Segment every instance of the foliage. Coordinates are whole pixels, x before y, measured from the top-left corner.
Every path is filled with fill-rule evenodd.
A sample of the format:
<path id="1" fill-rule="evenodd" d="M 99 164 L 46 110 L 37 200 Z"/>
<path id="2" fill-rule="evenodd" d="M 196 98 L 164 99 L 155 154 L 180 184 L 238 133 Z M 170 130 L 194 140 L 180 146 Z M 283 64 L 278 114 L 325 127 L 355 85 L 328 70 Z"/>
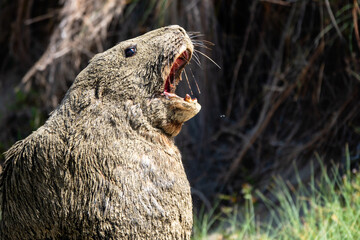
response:
<path id="1" fill-rule="evenodd" d="M 194 233 L 193 239 L 300 239 L 298 240 L 323 239 L 335 240 L 342 239 L 360 239 L 360 214 L 358 210 L 360 203 L 360 175 L 355 168 L 351 170 L 350 165 L 350 156 L 348 150 L 346 155 L 347 163 L 343 174 L 338 166 L 333 166 L 329 172 L 320 159 L 321 173 L 312 172 L 311 177 L 311 182 L 308 184 L 304 183 L 298 176 L 298 186 L 297 188 L 280 178 L 274 179 L 278 189 L 271 191 L 275 198 L 271 200 L 263 195 L 260 191 L 253 191 L 244 193 L 246 203 L 244 207 L 232 207 L 230 212 L 223 211 L 223 217 L 215 216 L 211 213 L 207 214 L 200 213 L 201 218 L 195 218 Z M 254 212 L 255 205 L 251 196 L 255 196 L 261 199 L 270 212 L 270 216 L 266 219 L 261 219 L 261 214 L 256 215 Z M 208 225 L 214 226 L 218 224 L 215 230 L 211 231 Z"/>

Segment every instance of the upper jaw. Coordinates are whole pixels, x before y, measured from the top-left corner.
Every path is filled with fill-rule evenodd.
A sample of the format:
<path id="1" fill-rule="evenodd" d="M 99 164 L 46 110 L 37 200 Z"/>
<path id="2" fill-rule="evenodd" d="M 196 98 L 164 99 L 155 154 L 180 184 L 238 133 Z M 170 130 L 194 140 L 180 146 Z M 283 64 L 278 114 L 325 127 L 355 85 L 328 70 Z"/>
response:
<path id="1" fill-rule="evenodd" d="M 184 68 L 189 62 L 192 56 L 193 48 L 191 44 L 191 46 L 187 46 L 183 45 L 175 56 L 173 61 L 172 64 L 166 67 L 165 68 L 163 72 L 163 79 L 164 81 L 162 89 L 162 93 L 164 94 L 168 93 L 175 94 L 176 87 L 181 80 L 181 75 Z"/>

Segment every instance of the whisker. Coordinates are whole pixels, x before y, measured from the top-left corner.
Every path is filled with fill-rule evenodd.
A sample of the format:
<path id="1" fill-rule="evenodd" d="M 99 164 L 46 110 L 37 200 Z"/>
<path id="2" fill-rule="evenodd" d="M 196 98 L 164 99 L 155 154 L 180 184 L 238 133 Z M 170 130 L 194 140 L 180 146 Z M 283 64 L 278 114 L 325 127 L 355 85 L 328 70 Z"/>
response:
<path id="1" fill-rule="evenodd" d="M 186 33 L 195 34 L 200 34 L 202 32 L 196 31 L 189 31 Z"/>
<path id="2" fill-rule="evenodd" d="M 214 46 L 215 44 L 209 41 L 205 40 L 200 40 L 205 44 L 207 44 L 211 46 Z"/>
<path id="3" fill-rule="evenodd" d="M 195 49 L 194 50 L 194 51 L 202 55 L 212 62 L 214 64 L 220 69 L 222 68 L 213 60 L 208 56 L 200 51 Z"/>
<path id="4" fill-rule="evenodd" d="M 213 50 L 204 44 L 197 43 L 193 42 L 193 45 L 198 47 L 205 48 L 206 49 L 211 50 Z"/>
<path id="5" fill-rule="evenodd" d="M 204 36 L 205 35 L 199 32 L 187 32 L 188 36 L 190 37 L 194 37 L 195 38 Z"/>
<path id="6" fill-rule="evenodd" d="M 206 45 L 214 46 L 215 44 L 207 40 L 202 39 L 198 39 L 196 38 L 202 37 L 206 36 L 205 35 L 199 32 L 195 32 L 189 31 L 191 32 L 187 32 L 188 35 L 194 44 L 194 42 L 200 43 Z"/>
<path id="7" fill-rule="evenodd" d="M 191 68 L 189 68 L 192 75 L 197 88 L 199 94 L 201 94 L 201 92 L 199 86 L 195 77 L 193 73 Z"/>
<path id="8" fill-rule="evenodd" d="M 198 40 L 194 39 L 191 41 L 194 43 L 204 44 L 202 40 Z"/>
<path id="9" fill-rule="evenodd" d="M 202 39 L 192 39 L 191 38 L 192 42 L 197 43 L 201 43 L 199 44 L 205 45 L 214 46 L 215 44 L 209 41 Z"/>
<path id="10" fill-rule="evenodd" d="M 189 89 L 190 89 L 191 95 L 193 95 L 193 93 L 190 83 L 188 79 L 188 77 L 186 73 L 186 69 L 183 70 L 185 71 L 183 71 L 185 75 L 185 77 L 187 81 Z"/>
<path id="11" fill-rule="evenodd" d="M 202 46 L 206 45 L 204 43 L 200 41 L 192 40 L 192 43 L 195 45 Z"/>
<path id="12" fill-rule="evenodd" d="M 201 63 L 199 57 L 196 52 L 193 52 L 194 61 L 195 61 L 197 65 L 201 68 Z"/>
<path id="13" fill-rule="evenodd" d="M 190 40 L 191 39 L 193 43 L 198 43 L 202 45 L 206 45 L 213 46 L 216 45 L 210 41 L 202 39 L 192 39 L 190 36 Z"/>

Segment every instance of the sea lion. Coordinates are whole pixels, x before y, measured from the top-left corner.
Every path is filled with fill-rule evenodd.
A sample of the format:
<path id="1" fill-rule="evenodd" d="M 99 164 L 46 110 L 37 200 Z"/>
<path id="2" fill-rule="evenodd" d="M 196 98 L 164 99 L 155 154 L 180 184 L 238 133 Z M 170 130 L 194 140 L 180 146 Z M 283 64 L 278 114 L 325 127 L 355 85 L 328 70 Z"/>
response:
<path id="1" fill-rule="evenodd" d="M 182 164 L 180 152 L 172 140 L 179 132 L 183 123 L 197 114 L 201 108 L 195 99 L 179 97 L 174 93 L 184 67 L 190 61 L 194 48 L 191 40 L 184 29 L 178 26 L 168 26 L 122 42 L 102 53 L 95 55 L 86 68 L 78 75 L 59 106 L 51 114 L 45 124 L 26 138 L 17 142 L 5 153 L 6 159 L 5 166 L 0 179 L 1 208 L 0 233 L 2 239 L 190 239 L 192 224 L 192 204 L 189 184 Z"/>

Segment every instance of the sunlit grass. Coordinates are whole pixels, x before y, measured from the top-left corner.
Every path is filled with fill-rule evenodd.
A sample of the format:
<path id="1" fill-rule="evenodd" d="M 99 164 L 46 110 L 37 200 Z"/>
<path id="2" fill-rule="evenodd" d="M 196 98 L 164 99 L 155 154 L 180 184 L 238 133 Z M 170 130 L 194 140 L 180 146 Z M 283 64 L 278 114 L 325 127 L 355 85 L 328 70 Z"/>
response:
<path id="1" fill-rule="evenodd" d="M 360 239 L 360 174 L 355 170 L 350 168 L 350 157 L 347 149 L 346 159 L 347 161 L 344 173 L 340 173 L 339 167 L 335 166 L 329 171 L 322 163 L 320 159 L 321 171 L 315 173 L 312 169 L 312 176 L 310 182 L 305 184 L 298 177 L 298 182 L 296 188 L 282 179 L 276 179 L 275 181 L 277 188 L 272 192 L 273 196 L 270 200 L 258 191 L 254 191 L 248 185 L 243 192 L 245 198 L 245 202 L 244 206 L 230 208 L 226 211 L 221 211 L 220 215 L 214 215 L 214 210 L 209 214 L 205 214 L 203 210 L 195 220 L 193 235 L 193 239 L 214 239 L 218 240 L 223 239 L 297 239 L 301 240 L 316 239 L 322 240 L 339 239 L 343 240 Z M 260 220 L 254 209 L 254 198 L 261 199 L 265 204 L 269 212 L 269 217 L 265 220 Z"/>

